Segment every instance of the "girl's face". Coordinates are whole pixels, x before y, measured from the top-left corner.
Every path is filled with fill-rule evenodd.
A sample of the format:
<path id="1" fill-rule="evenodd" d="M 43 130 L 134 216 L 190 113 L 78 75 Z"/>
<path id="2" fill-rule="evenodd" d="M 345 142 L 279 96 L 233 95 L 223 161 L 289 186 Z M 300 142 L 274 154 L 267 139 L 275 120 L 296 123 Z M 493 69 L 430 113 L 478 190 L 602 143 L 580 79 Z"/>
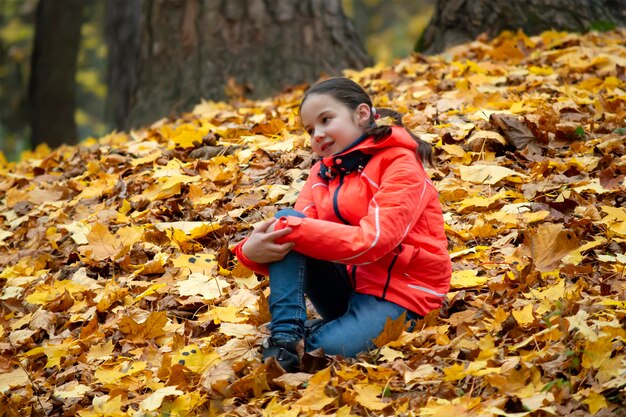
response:
<path id="1" fill-rule="evenodd" d="M 311 145 L 314 152 L 321 157 L 327 157 L 342 152 L 364 133 L 364 127 L 369 124 L 371 108 L 363 102 L 354 111 L 330 95 L 324 94 L 311 94 L 304 102 L 301 107 L 301 119 L 303 127 L 311 137 Z"/>

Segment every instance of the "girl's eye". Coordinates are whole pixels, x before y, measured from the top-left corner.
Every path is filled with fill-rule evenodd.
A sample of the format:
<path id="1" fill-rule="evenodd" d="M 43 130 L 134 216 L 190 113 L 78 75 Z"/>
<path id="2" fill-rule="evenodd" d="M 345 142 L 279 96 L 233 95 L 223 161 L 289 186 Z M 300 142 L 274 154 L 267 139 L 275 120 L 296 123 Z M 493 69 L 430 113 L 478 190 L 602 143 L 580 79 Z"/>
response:
<path id="1" fill-rule="evenodd" d="M 307 129 L 306 128 L 306 132 L 311 136 L 313 136 L 313 133 L 315 131 L 311 128 Z"/>
<path id="2" fill-rule="evenodd" d="M 330 119 L 329 117 L 323 117 L 322 120 L 322 124 L 326 124 Z"/>

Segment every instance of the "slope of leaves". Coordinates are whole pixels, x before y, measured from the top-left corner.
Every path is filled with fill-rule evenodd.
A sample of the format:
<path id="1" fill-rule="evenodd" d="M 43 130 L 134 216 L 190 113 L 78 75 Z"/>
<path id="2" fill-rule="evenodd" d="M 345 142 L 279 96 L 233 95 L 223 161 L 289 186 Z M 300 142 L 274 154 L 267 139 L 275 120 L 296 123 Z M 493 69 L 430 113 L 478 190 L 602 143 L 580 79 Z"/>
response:
<path id="1" fill-rule="evenodd" d="M 405 113 L 405 124 L 434 145 L 437 167 L 429 171 L 441 195 L 454 270 L 452 286 L 445 307 L 420 321 L 411 333 L 391 322 L 378 340 L 379 348 L 354 360 L 307 354 L 302 374 L 283 374 L 274 363 L 261 364 L 258 347 L 267 330 L 267 281 L 237 264 L 228 250 L 259 221 L 294 201 L 313 159 L 295 115 L 303 87 L 261 102 L 201 103 L 192 113 L 129 133 L 116 133 L 72 147 L 37 151 L 0 171 L 0 307 L 0 409 L 7 416 L 279 415 L 532 416 L 626 415 L 626 284 L 624 280 L 626 237 L 625 179 L 626 173 L 626 30 L 583 36 L 552 32 L 529 38 L 521 34 L 505 34 L 490 43 L 474 42 L 434 58 L 415 56 L 390 65 L 346 73 L 372 92 L 376 107 L 393 107 Z"/>

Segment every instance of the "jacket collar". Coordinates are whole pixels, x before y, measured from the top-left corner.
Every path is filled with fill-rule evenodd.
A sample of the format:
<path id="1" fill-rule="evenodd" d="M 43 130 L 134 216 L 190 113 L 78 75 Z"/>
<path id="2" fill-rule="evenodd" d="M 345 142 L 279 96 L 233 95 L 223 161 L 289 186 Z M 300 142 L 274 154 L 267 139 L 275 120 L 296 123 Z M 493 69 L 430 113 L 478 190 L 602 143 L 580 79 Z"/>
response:
<path id="1" fill-rule="evenodd" d="M 322 159 L 320 171 L 318 175 L 324 179 L 333 179 L 337 174 L 346 175 L 356 170 L 362 170 L 365 166 L 371 157 L 371 156 L 358 149 L 355 149 L 358 145 L 366 141 L 370 137 L 366 134 L 363 134 L 345 149 L 338 153 Z"/>
<path id="2" fill-rule="evenodd" d="M 372 155 L 385 148 L 394 147 L 403 147 L 415 151 L 417 147 L 416 143 L 404 128 L 394 126 L 390 135 L 376 142 L 369 136 L 365 134 L 358 138 L 344 150 L 331 156 L 326 157 L 321 160 L 320 172 L 318 174 L 321 178 L 326 180 L 331 179 L 338 175 L 346 175 L 352 172 L 362 170 L 372 156 Z"/>
<path id="3" fill-rule="evenodd" d="M 371 154 L 367 154 L 359 150 L 355 150 L 350 152 L 344 153 L 328 158 L 323 158 L 320 169 L 319 176 L 324 179 L 333 179 L 337 174 L 342 175 L 346 175 L 352 172 L 362 170 L 372 156 Z"/>

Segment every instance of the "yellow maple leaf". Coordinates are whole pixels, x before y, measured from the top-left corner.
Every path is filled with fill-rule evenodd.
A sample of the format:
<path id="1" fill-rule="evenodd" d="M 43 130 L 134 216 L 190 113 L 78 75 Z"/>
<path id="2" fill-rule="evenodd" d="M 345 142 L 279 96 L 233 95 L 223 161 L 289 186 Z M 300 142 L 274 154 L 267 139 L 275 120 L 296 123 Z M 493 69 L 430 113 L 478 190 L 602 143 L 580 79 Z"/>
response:
<path id="1" fill-rule="evenodd" d="M 162 404 L 165 397 L 174 395 L 179 396 L 185 393 L 173 386 L 168 386 L 163 388 L 158 389 L 151 394 L 146 398 L 139 404 L 140 409 L 143 411 L 149 412 L 157 410 Z"/>
<path id="2" fill-rule="evenodd" d="M 224 192 L 220 191 L 205 191 L 200 185 L 194 184 L 189 184 L 189 191 L 187 197 L 195 206 L 202 205 L 209 205 L 224 198 Z"/>
<path id="3" fill-rule="evenodd" d="M 98 366 L 94 374 L 95 382 L 107 385 L 117 385 L 123 378 L 130 377 L 142 372 L 146 369 L 146 363 L 142 361 L 137 361 L 133 362 L 128 361 L 112 366 Z"/>
<path id="4" fill-rule="evenodd" d="M 414 370 L 409 370 L 405 371 L 404 376 L 404 381 L 406 385 L 414 381 L 425 381 L 441 377 L 440 376 L 440 372 L 439 374 L 436 369 L 433 365 L 427 364 L 423 364 L 418 367 Z"/>
<path id="5" fill-rule="evenodd" d="M 99 292 L 94 301 L 97 302 L 97 311 L 102 312 L 107 311 L 111 305 L 115 304 L 116 302 L 123 301 L 124 297 L 128 294 L 128 290 L 126 288 L 122 287 L 116 282 L 112 280 L 108 280 L 103 290 Z"/>
<path id="6" fill-rule="evenodd" d="M 474 270 L 462 270 L 460 271 L 453 271 L 450 286 L 454 289 L 468 288 L 480 286 L 484 284 L 488 281 L 489 277 L 487 276 L 478 276 L 478 271 Z"/>
<path id="7" fill-rule="evenodd" d="M 236 180 L 239 173 L 239 159 L 234 155 L 219 155 L 210 159 L 205 170 L 201 172 L 202 176 L 209 179 L 212 183 L 216 184 L 229 183 Z"/>
<path id="8" fill-rule="evenodd" d="M 585 344 L 584 354 L 583 355 L 582 366 L 587 369 L 600 369 L 605 361 L 609 360 L 613 352 L 612 339 L 613 338 L 605 336 L 592 341 L 593 340 L 588 340 Z"/>
<path id="9" fill-rule="evenodd" d="M 174 176 L 162 178 L 144 190 L 142 194 L 135 195 L 130 198 L 131 203 L 143 200 L 153 201 L 165 199 L 180 194 L 182 185 L 199 181 L 202 177 L 198 176 L 178 175 Z"/>
<path id="10" fill-rule="evenodd" d="M 464 364 L 457 363 L 450 366 L 442 369 L 445 375 L 444 380 L 447 381 L 455 381 L 464 378 L 467 374 Z"/>
<path id="11" fill-rule="evenodd" d="M 208 133 L 208 129 L 204 128 L 199 128 L 196 126 L 187 123 L 179 126 L 171 133 L 163 129 L 162 132 L 166 133 L 170 140 L 170 148 L 179 147 L 187 148 L 195 146 L 193 142 L 202 143 L 202 138 Z"/>
<path id="12" fill-rule="evenodd" d="M 43 347 L 44 348 L 44 352 L 48 358 L 45 368 L 51 368 L 60 365 L 61 359 L 66 356 L 70 355 L 69 350 L 74 345 L 74 341 L 70 341 L 60 344 L 49 344 Z"/>
<path id="13" fill-rule="evenodd" d="M 401 352 L 396 350 L 388 346 L 385 346 L 381 348 L 379 361 L 385 361 L 392 362 L 396 359 L 403 358 L 406 356 Z"/>
<path id="14" fill-rule="evenodd" d="M 108 395 L 102 395 L 104 396 L 94 397 L 92 404 L 93 408 L 92 410 L 85 410 L 85 409 L 78 411 L 78 416 L 83 417 L 126 417 L 127 413 L 121 410 L 122 406 L 122 399 L 120 395 L 112 398 Z"/>
<path id="15" fill-rule="evenodd" d="M 162 152 L 160 151 L 156 151 L 149 154 L 139 158 L 135 158 L 130 161 L 132 162 L 130 162 L 132 166 L 138 166 L 156 161 L 161 155 L 162 157 Z"/>
<path id="16" fill-rule="evenodd" d="M 597 393 L 592 391 L 581 403 L 589 405 L 589 410 L 591 414 L 596 414 L 600 410 L 609 407 L 605 397 L 601 393 Z"/>
<path id="17" fill-rule="evenodd" d="M 329 404 L 333 403 L 336 399 L 326 396 L 325 389 L 330 380 L 330 368 L 325 368 L 312 376 L 306 388 L 302 394 L 301 398 L 296 401 L 294 405 L 301 408 L 304 412 L 309 410 L 318 411 L 322 409 Z"/>
<path id="18" fill-rule="evenodd" d="M 361 405 L 368 409 L 376 411 L 380 411 L 389 406 L 391 404 L 382 401 L 380 397 L 383 392 L 383 387 L 378 385 L 372 384 L 355 384 L 353 388 L 356 393 L 356 401 Z"/>
<path id="19" fill-rule="evenodd" d="M 143 233 L 143 227 L 134 225 L 121 228 L 117 230 L 116 234 L 119 238 L 120 243 L 125 246 L 132 247 L 136 243 L 142 241 Z"/>
<path id="20" fill-rule="evenodd" d="M 54 397 L 65 399 L 70 398 L 83 398 L 86 393 L 91 391 L 92 389 L 90 386 L 78 383 L 78 381 L 73 381 L 63 386 L 61 390 L 60 387 L 54 390 Z"/>
<path id="21" fill-rule="evenodd" d="M 216 276 L 212 277 L 194 271 L 186 280 L 179 281 L 176 285 L 178 292 L 181 296 L 191 296 L 198 295 L 207 300 L 211 300 L 220 297 L 225 290 L 229 287 L 229 283 L 225 280 Z"/>
<path id="22" fill-rule="evenodd" d="M 300 414 L 300 410 L 297 408 L 292 408 L 290 409 L 289 405 L 284 405 L 277 401 L 277 397 L 272 397 L 271 401 L 267 404 L 263 410 L 262 417 L 296 417 Z M 274 380 L 280 380 L 285 376 L 294 375 L 292 374 L 286 374 Z M 298 380 L 296 386 L 301 384 L 304 381 Z"/>
<path id="23" fill-rule="evenodd" d="M 166 313 L 162 310 L 157 312 L 152 312 L 144 322 L 140 323 L 135 322 L 132 317 L 126 316 L 121 318 L 118 323 L 118 327 L 126 339 L 135 342 L 139 342 L 158 337 L 164 335 L 164 330 L 163 328 L 168 321 Z"/>
<path id="24" fill-rule="evenodd" d="M 90 231 L 90 227 L 81 221 L 76 221 L 68 224 L 61 225 L 58 227 L 64 229 L 71 233 L 71 237 L 77 244 L 81 245 L 89 243 L 87 236 Z"/>
<path id="25" fill-rule="evenodd" d="M 155 223 L 154 225 L 158 230 L 163 231 L 170 229 L 180 230 L 194 239 L 197 238 L 202 237 L 214 231 L 219 230 L 222 226 L 217 222 L 188 221 L 180 221 L 176 222 L 165 222 Z"/>
<path id="26" fill-rule="evenodd" d="M 459 203 L 458 211 L 461 212 L 468 210 L 466 209 L 483 208 L 488 208 L 506 197 L 508 193 L 502 192 L 489 197 L 476 196 L 464 199 Z"/>
<path id="27" fill-rule="evenodd" d="M 119 178 L 115 175 L 102 172 L 98 172 L 98 179 L 83 182 L 83 188 L 80 194 L 72 200 L 77 202 L 85 199 L 89 199 L 99 197 L 107 193 L 113 192 Z"/>
<path id="28" fill-rule="evenodd" d="M 114 346 L 111 340 L 96 345 L 92 345 L 87 354 L 87 358 L 88 362 L 102 361 L 106 360 L 110 358 L 114 350 Z"/>
<path id="29" fill-rule="evenodd" d="M 216 323 L 224 322 L 233 323 L 238 323 L 246 321 L 247 317 L 243 313 L 242 308 L 235 306 L 215 306 L 208 312 L 208 316 L 212 318 Z"/>
<path id="30" fill-rule="evenodd" d="M 202 254 L 190 255 L 182 254 L 171 260 L 174 266 L 190 271 L 192 273 L 196 273 L 210 274 L 216 272 L 217 265 L 214 254 Z"/>
<path id="31" fill-rule="evenodd" d="M 110 258 L 115 258 L 122 247 L 120 239 L 111 234 L 106 226 L 100 223 L 96 223 L 86 237 L 89 243 L 89 244 L 80 248 L 81 253 L 90 258 L 100 261 Z"/>
<path id="32" fill-rule="evenodd" d="M 576 329 L 577 329 L 578 333 L 584 337 L 584 338 L 593 341 L 597 341 L 598 337 L 597 333 L 593 331 L 589 325 L 586 323 L 589 318 L 589 314 L 584 310 L 580 308 L 576 315 L 564 318 L 569 322 L 570 327 L 570 331 Z"/>
<path id="33" fill-rule="evenodd" d="M 135 297 L 133 301 L 136 303 L 144 298 L 153 294 L 158 293 L 158 290 L 164 287 L 166 287 L 166 283 L 156 283 L 158 284 L 153 284 L 145 290 L 140 294 Z"/>
<path id="34" fill-rule="evenodd" d="M 200 392 L 192 391 L 176 397 L 172 402 L 165 400 L 160 409 L 162 415 L 177 416 L 188 416 L 193 415 L 192 412 L 197 411 L 200 406 L 207 401 L 205 395 Z"/>
<path id="35" fill-rule="evenodd" d="M 521 326 L 525 326 L 531 324 L 535 321 L 535 317 L 533 313 L 533 304 L 527 304 L 526 306 L 520 309 L 512 311 L 512 315 Z"/>
<path id="36" fill-rule="evenodd" d="M 610 230 L 618 235 L 626 237 L 626 209 L 622 207 L 601 206 L 602 211 L 608 214 L 607 216 L 602 219 L 601 223 L 606 224 Z"/>
<path id="37" fill-rule="evenodd" d="M 202 373 L 210 367 L 218 363 L 220 359 L 220 357 L 218 353 L 212 350 L 205 348 L 200 348 L 197 344 L 193 344 L 184 347 L 172 356 L 172 363 L 176 364 L 176 363 L 184 366 L 193 372 L 198 373 Z"/>

